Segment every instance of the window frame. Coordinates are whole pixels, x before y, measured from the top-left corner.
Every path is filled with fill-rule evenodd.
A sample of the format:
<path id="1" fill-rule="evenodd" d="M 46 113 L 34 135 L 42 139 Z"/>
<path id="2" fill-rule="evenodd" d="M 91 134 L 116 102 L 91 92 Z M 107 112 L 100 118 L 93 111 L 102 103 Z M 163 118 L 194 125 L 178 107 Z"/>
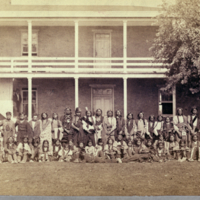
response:
<path id="1" fill-rule="evenodd" d="M 21 112 L 24 112 L 24 103 L 25 105 L 23 98 L 23 92 L 28 92 L 28 88 L 24 87 L 22 87 L 21 90 L 21 100 L 22 98 L 21 105 Z M 35 91 L 36 93 L 36 102 L 35 105 L 36 103 L 35 113 L 38 113 L 38 88 L 33 86 L 32 88 L 32 92 Z M 32 97 L 33 99 L 33 96 Z"/>
<path id="2" fill-rule="evenodd" d="M 176 113 L 176 88 L 174 85 L 172 88 L 172 100 L 170 101 L 163 100 L 162 102 L 162 93 L 160 89 L 158 91 L 158 114 L 160 114 L 165 117 L 166 116 L 168 116 L 173 117 Z M 163 110 L 162 103 L 168 103 L 172 104 L 172 114 L 163 114 Z"/>
<path id="3" fill-rule="evenodd" d="M 24 52 L 23 51 L 23 43 L 24 45 L 23 40 L 23 34 L 26 33 L 27 33 L 27 37 L 28 35 L 28 30 L 26 29 L 20 29 L 21 35 L 21 56 L 24 57 L 28 56 L 28 55 L 28 51 L 27 54 L 27 55 L 23 55 L 23 53 L 25 53 L 27 52 Z M 39 48 L 38 35 L 39 29 L 33 29 L 32 32 L 32 36 L 33 38 L 33 33 L 36 34 L 37 40 L 36 48 L 36 52 L 33 52 L 32 50 L 32 56 L 37 57 L 38 55 L 38 46 Z M 27 47 L 28 45 L 28 37 L 27 39 Z M 34 55 L 35 54 L 37 55 Z"/>

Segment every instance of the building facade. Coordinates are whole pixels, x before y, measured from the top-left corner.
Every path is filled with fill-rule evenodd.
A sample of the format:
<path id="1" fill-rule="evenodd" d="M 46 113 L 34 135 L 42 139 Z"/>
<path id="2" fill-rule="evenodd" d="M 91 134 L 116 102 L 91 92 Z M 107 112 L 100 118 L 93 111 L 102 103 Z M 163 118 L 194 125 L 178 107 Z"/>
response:
<path id="1" fill-rule="evenodd" d="M 55 111 L 61 116 L 65 107 L 69 107 L 74 111 L 76 107 L 80 107 L 84 112 L 86 106 L 94 112 L 98 108 L 103 109 L 103 116 L 109 108 L 114 111 L 118 109 L 122 111 L 125 117 L 131 111 L 136 118 L 138 111 L 144 111 L 146 116 L 153 114 L 174 115 L 178 106 L 183 106 L 188 113 L 188 102 L 192 105 L 197 102 L 193 99 L 180 101 L 181 97 L 177 89 L 173 88 L 172 95 L 166 95 L 161 93 L 160 89 L 164 83 L 166 69 L 162 68 L 162 62 L 158 63 L 153 62 L 150 49 L 157 30 L 153 19 L 160 11 L 153 1 L 148 5 L 140 4 L 130 0 L 112 2 L 96 1 L 95 6 L 89 1 L 55 1 L 42 0 L 38 1 L 22 0 L 2 0 L 0 10 L 0 99 L 0 113 L 4 116 L 6 111 L 11 111 L 16 115 L 20 112 L 25 112 L 30 120 L 33 113 L 47 112 L 49 116 Z M 18 113 L 14 95 L 19 89 L 20 100 Z"/>

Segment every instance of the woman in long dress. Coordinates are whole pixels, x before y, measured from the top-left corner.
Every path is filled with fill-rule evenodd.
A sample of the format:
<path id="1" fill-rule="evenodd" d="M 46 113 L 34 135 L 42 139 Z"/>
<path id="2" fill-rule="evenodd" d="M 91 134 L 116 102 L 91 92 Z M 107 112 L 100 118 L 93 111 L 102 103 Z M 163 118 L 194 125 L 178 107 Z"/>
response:
<path id="1" fill-rule="evenodd" d="M 48 140 L 49 144 L 49 149 L 51 156 L 52 154 L 52 139 L 51 126 L 51 122 L 48 118 L 48 114 L 46 113 L 42 113 L 41 115 L 40 130 L 41 130 L 40 139 L 41 144 L 43 144 L 44 139 L 45 140 Z"/>

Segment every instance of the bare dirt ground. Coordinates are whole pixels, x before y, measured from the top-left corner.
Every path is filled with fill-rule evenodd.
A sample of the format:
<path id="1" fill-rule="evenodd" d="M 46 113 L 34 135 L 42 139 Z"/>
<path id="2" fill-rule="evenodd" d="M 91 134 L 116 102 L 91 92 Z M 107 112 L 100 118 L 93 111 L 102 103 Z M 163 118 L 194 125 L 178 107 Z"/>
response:
<path id="1" fill-rule="evenodd" d="M 200 195 L 200 163 L 196 162 L 191 163 L 187 162 L 180 163 L 176 161 L 171 161 L 166 163 L 125 163 L 119 164 L 113 163 L 104 163 L 100 164 L 92 163 L 60 163 L 56 162 L 44 163 L 36 163 L 14 164 L 5 163 L 0 165 L 0 195 L 34 195 L 63 196 L 108 196 L 112 195 L 119 196 L 130 196 L 134 195 L 141 196 L 174 195 Z"/>

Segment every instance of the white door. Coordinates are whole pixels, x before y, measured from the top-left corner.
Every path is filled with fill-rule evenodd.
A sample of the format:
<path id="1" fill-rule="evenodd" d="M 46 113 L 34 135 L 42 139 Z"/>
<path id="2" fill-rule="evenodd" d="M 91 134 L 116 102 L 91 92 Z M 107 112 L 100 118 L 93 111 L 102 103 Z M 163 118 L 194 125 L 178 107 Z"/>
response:
<path id="1" fill-rule="evenodd" d="M 103 113 L 102 113 L 104 117 L 106 115 L 108 110 L 112 110 L 113 108 L 113 102 L 112 97 L 94 97 L 93 100 L 93 110 L 95 114 L 96 110 L 100 108 L 101 109 Z"/>
<path id="2" fill-rule="evenodd" d="M 111 43 L 110 45 L 111 38 L 111 34 L 109 33 L 95 33 L 95 49 L 94 54 L 95 52 L 95 57 L 100 58 L 110 58 L 111 56 Z M 110 65 L 95 65 L 96 68 L 101 68 L 110 67 Z M 95 61 L 98 63 L 110 63 L 110 61 L 102 60 L 104 61 Z"/>
<path id="3" fill-rule="evenodd" d="M 104 116 L 106 115 L 108 110 L 112 110 L 114 109 L 113 100 L 114 96 L 114 92 L 113 89 L 109 88 L 93 88 L 92 91 L 92 109 L 95 114 L 96 110 L 100 108 L 102 111 Z"/>

